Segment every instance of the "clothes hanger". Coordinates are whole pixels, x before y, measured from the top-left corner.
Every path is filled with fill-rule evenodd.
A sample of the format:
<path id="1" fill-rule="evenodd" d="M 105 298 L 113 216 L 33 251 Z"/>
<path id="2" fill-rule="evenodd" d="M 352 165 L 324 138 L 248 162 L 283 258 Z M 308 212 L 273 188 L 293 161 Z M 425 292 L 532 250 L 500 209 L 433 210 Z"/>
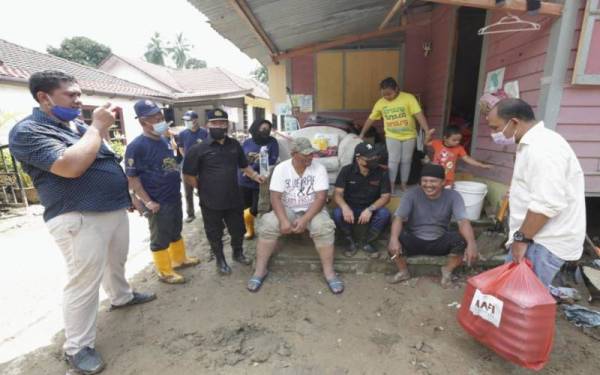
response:
<path id="1" fill-rule="evenodd" d="M 542 29 L 539 23 L 537 23 L 523 20 L 518 17 L 508 13 L 508 15 L 503 17 L 497 22 L 486 26 L 478 30 L 478 35 L 482 35 L 502 33 L 510 32 L 529 31 L 534 31 Z M 500 29 L 495 30 L 493 29 L 500 26 Z"/>

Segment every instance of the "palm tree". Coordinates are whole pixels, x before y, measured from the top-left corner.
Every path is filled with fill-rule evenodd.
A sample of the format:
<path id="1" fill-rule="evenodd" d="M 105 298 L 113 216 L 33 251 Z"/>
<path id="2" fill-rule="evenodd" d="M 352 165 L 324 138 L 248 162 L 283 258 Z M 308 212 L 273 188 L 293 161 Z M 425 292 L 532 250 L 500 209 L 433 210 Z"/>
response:
<path id="1" fill-rule="evenodd" d="M 263 65 L 261 65 L 261 66 L 252 71 L 251 74 L 256 80 L 262 83 L 267 84 L 268 82 L 268 72 L 267 68 Z"/>
<path id="2" fill-rule="evenodd" d="M 183 37 L 183 33 L 178 33 L 180 34 L 176 34 L 176 37 L 174 46 L 167 48 L 167 52 L 169 52 L 172 56 L 172 58 L 177 68 L 177 69 L 181 69 L 185 67 L 186 62 L 188 58 L 187 54 L 193 46 L 188 43 L 187 40 Z"/>
<path id="3" fill-rule="evenodd" d="M 162 41 L 158 32 L 155 32 L 151 39 L 150 43 L 146 46 L 147 50 L 144 55 L 145 59 L 149 62 L 155 64 L 163 66 L 165 65 L 164 58 L 167 54 L 167 50 L 162 45 Z"/>

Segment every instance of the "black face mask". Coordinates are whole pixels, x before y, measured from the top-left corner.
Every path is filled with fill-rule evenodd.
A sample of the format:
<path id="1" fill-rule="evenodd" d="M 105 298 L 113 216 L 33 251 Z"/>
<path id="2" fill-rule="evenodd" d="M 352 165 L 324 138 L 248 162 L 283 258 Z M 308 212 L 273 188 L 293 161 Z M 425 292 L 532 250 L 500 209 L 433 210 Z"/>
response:
<path id="1" fill-rule="evenodd" d="M 257 135 L 262 138 L 266 138 L 270 136 L 270 130 L 261 130 L 257 132 Z"/>
<path id="2" fill-rule="evenodd" d="M 223 128 L 209 128 L 209 133 L 212 139 L 213 138 L 215 140 L 220 140 L 224 138 L 227 132 L 227 129 Z"/>
<path id="3" fill-rule="evenodd" d="M 369 170 L 373 170 L 379 167 L 379 160 L 370 160 L 366 162 L 367 166 L 367 167 Z"/>

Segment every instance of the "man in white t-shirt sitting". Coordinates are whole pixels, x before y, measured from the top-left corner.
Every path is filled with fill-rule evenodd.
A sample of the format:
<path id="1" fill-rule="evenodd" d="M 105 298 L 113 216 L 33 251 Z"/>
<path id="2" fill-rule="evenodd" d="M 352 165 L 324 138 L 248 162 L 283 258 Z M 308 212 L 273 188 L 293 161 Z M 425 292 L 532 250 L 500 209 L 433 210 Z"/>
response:
<path id="1" fill-rule="evenodd" d="M 259 290 L 268 273 L 267 264 L 276 247 L 277 239 L 282 235 L 294 233 L 298 234 L 308 230 L 318 252 L 320 256 L 324 275 L 332 293 L 338 294 L 344 291 L 344 285 L 333 270 L 335 225 L 325 208 L 329 184 L 326 168 L 317 162 L 313 163 L 313 156 L 316 151 L 307 138 L 300 137 L 293 140 L 291 147 L 292 158 L 281 163 L 274 168 L 270 184 L 270 199 L 273 210 L 262 217 L 259 223 L 256 256 L 256 267 L 253 277 L 248 281 L 247 288 L 251 293 Z"/>

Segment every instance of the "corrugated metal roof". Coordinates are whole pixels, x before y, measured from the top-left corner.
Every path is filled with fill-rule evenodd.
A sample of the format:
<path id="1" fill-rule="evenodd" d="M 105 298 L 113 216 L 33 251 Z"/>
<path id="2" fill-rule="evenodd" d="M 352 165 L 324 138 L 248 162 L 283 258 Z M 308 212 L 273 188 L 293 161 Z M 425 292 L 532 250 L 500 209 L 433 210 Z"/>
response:
<path id="1" fill-rule="evenodd" d="M 342 35 L 368 32 L 376 29 L 397 0 L 246 0 L 249 6 L 267 34 L 281 52 L 307 44 L 329 40 Z M 211 25 L 214 29 L 251 57 L 256 58 L 265 64 L 270 62 L 269 51 L 251 30 L 247 22 L 241 18 L 229 2 L 220 0 L 187 0 L 208 18 Z"/>

